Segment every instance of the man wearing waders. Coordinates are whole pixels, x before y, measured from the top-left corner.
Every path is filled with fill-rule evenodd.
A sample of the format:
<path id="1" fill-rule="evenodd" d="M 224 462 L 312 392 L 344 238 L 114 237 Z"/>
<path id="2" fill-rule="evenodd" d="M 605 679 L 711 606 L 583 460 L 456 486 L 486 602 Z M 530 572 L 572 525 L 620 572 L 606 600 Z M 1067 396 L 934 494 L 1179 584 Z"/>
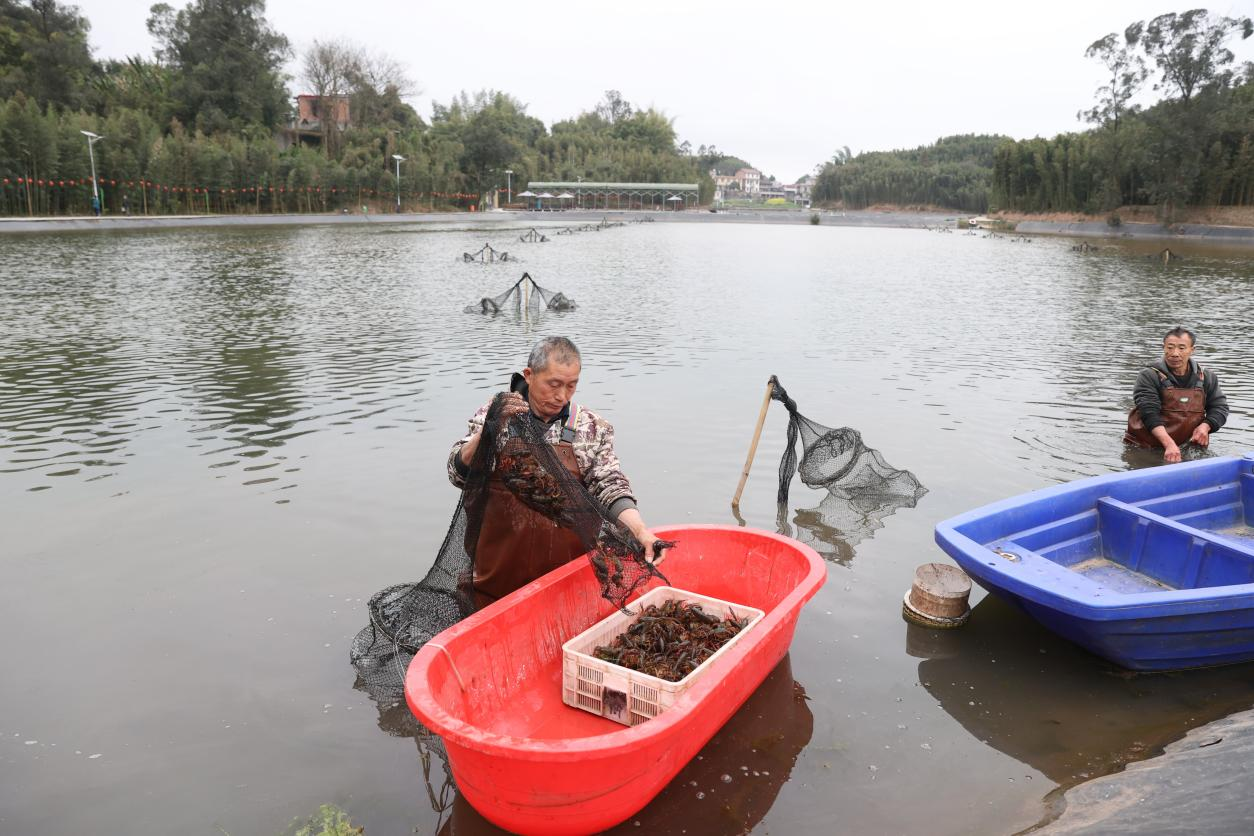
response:
<path id="1" fill-rule="evenodd" d="M 1180 445 L 1192 442 L 1203 447 L 1208 446 L 1210 433 L 1218 430 L 1225 424 L 1229 409 L 1216 375 L 1192 359 L 1196 335 L 1182 327 L 1175 327 L 1163 339 L 1164 359 L 1142 370 L 1134 386 L 1133 395 L 1135 406 L 1129 413 L 1124 442 L 1141 447 L 1163 449 L 1165 462 L 1181 462 Z"/>
<path id="2" fill-rule="evenodd" d="M 613 428 L 603 417 L 572 401 L 581 370 L 581 356 L 572 342 L 564 337 L 548 337 L 536 344 L 521 375 L 515 373 L 503 412 L 503 421 L 524 413 L 542 429 L 563 465 L 609 510 L 609 516 L 627 528 L 644 547 L 644 554 L 651 555 L 656 537 L 648 529 L 637 508 L 630 483 L 622 471 L 613 444 Z M 488 498 L 474 556 L 473 586 L 478 607 L 504 596 L 588 551 L 578 536 L 522 503 L 503 483 L 498 472 L 490 477 Z M 491 400 L 470 418 L 468 434 L 454 444 L 448 460 L 448 476 L 453 485 L 463 489 L 480 437 Z"/>

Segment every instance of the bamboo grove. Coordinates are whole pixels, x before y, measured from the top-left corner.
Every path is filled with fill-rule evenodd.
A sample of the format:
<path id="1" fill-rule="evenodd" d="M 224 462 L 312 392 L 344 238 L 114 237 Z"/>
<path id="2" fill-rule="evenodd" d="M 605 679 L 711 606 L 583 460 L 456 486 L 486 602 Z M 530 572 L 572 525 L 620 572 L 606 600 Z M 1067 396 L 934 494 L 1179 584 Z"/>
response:
<path id="1" fill-rule="evenodd" d="M 670 119 L 652 109 L 636 110 L 614 90 L 587 112 L 548 128 L 509 94 L 490 90 L 460 95 L 424 120 L 404 99 L 412 87 L 396 60 L 338 42 L 317 42 L 304 58 L 299 90 L 316 90 L 320 100 L 347 99 L 351 119 L 344 125 L 324 119 L 321 137 L 295 136 L 293 100 L 283 68 L 293 53 L 286 38 L 266 23 L 264 0 L 194 0 L 178 11 L 165 4 L 154 5 L 147 26 L 158 46 L 153 58 L 95 61 L 88 45 L 89 23 L 74 7 L 51 0 L 0 0 L 0 215 L 86 214 L 92 206 L 91 160 L 84 130 L 104 137 L 92 147 L 103 210 L 108 213 L 303 212 L 359 210 L 433 210 L 472 207 L 493 189 L 506 190 L 508 169 L 515 185 L 531 179 L 701 182 L 706 201 L 713 190 L 706 171 L 719 155 L 697 156 L 678 146 Z M 398 175 L 394 155 L 403 157 Z"/>
<path id="2" fill-rule="evenodd" d="M 1109 80 L 1097 90 L 1094 105 L 1077 116 L 1094 127 L 1088 130 L 1020 141 L 994 136 L 956 136 L 913 150 L 851 155 L 846 147 L 824 165 L 815 183 L 814 200 L 859 209 L 876 204 L 941 206 L 971 212 L 997 211 L 1110 213 L 1124 205 L 1154 205 L 1165 221 L 1184 206 L 1254 206 L 1254 65 L 1235 66 L 1234 55 L 1226 44 L 1254 33 L 1250 18 L 1225 18 L 1197 9 L 1132 24 L 1091 44 L 1084 55 L 1100 63 Z M 1160 99 L 1145 106 L 1137 103 L 1156 94 Z"/>

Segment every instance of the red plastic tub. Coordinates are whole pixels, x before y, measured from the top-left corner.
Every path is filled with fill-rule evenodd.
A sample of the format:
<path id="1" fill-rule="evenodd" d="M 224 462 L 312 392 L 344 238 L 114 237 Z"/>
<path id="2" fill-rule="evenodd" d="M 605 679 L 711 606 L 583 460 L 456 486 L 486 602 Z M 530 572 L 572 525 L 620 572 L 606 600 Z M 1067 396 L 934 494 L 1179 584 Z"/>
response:
<path id="1" fill-rule="evenodd" d="M 574 560 L 439 634 L 415 656 L 404 686 L 408 703 L 417 718 L 443 738 L 458 791 L 478 811 L 500 827 L 522 834 L 588 834 L 624 821 L 647 804 L 737 710 L 788 651 L 801 607 L 826 580 L 826 567 L 815 551 L 797 541 L 770 532 L 730 526 L 693 526 L 654 530 L 659 536 L 680 541 L 661 566 L 673 586 L 762 609 L 766 616 L 665 713 L 631 728 L 562 704 L 562 644 L 614 611 L 602 597 L 588 560 Z"/>

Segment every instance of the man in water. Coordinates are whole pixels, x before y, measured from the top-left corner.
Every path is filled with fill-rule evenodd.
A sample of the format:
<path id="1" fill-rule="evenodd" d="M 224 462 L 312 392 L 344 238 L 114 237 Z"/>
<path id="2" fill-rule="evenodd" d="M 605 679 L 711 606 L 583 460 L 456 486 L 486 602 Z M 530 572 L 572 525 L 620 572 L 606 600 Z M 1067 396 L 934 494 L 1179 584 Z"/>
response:
<path id="1" fill-rule="evenodd" d="M 536 344 L 521 375 L 515 374 L 504 410 L 504 419 L 526 414 L 544 432 L 546 441 L 553 445 L 560 461 L 615 518 L 645 547 L 645 554 L 651 556 L 655 537 L 646 526 L 613 447 L 613 428 L 603 417 L 571 401 L 580 377 L 581 357 L 573 342 L 563 337 L 547 337 Z M 588 551 L 578 535 L 523 504 L 494 474 L 475 552 L 474 587 L 480 606 L 501 597 Z M 491 400 L 470 418 L 468 434 L 453 445 L 448 461 L 448 474 L 453 486 L 464 488 Z"/>
<path id="2" fill-rule="evenodd" d="M 1191 359 L 1195 346 L 1195 334 L 1178 325 L 1163 338 L 1164 358 L 1141 371 L 1134 386 L 1133 395 L 1135 405 L 1129 414 L 1125 442 L 1139 447 L 1163 449 L 1165 462 L 1181 462 L 1180 445 L 1191 442 L 1203 447 L 1208 446 L 1210 433 L 1218 430 L 1225 424 L 1229 409 L 1215 373 Z"/>

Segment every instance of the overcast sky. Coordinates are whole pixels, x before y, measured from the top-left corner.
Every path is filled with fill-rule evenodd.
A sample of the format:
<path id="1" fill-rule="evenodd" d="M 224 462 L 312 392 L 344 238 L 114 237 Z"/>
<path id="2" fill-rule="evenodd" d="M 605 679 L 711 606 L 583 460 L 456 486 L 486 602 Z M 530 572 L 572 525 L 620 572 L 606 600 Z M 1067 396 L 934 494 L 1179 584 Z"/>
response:
<path id="1" fill-rule="evenodd" d="M 1083 53 L 1091 42 L 1132 22 L 1194 7 L 1141 0 L 1047 0 L 1043 3 L 939 0 L 928 2 L 706 2 L 702 0 L 634 0 L 624 3 L 469 0 L 433 3 L 420 0 L 268 0 L 267 19 L 290 40 L 298 55 L 315 40 L 345 39 L 391 55 L 406 64 L 420 92 L 409 101 L 429 121 L 432 100 L 446 102 L 460 91 L 496 88 L 514 96 L 547 125 L 594 107 L 607 89 L 617 89 L 634 107 L 655 107 L 673 119 L 678 138 L 740 156 L 770 175 L 791 182 L 846 145 L 854 152 L 914 147 L 954 133 L 1001 133 L 1018 139 L 1079 129 L 1076 112 L 1091 105 L 1103 71 Z M 75 3 L 91 23 L 91 43 L 98 58 L 152 55 L 153 44 L 145 25 L 151 0 L 81 0 Z M 1211 13 L 1231 16 L 1254 14 L 1254 0 L 1214 0 Z M 1253 39 L 1232 44 L 1240 62 L 1254 60 Z M 177 9 L 187 0 L 167 0 Z M 298 59 L 289 68 L 298 77 Z"/>

